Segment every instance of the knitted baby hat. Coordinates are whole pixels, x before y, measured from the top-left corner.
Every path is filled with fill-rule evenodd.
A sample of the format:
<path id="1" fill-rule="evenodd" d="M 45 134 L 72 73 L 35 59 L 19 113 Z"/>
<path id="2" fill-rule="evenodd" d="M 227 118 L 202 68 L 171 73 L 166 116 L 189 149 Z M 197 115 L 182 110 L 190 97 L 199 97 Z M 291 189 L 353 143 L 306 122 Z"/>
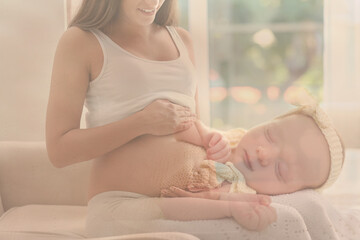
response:
<path id="1" fill-rule="evenodd" d="M 291 103 L 294 105 L 298 106 L 298 108 L 282 116 L 290 115 L 295 112 L 303 114 L 312 117 L 324 136 L 328 144 L 330 153 L 330 158 L 331 162 L 329 175 L 325 183 L 315 190 L 321 191 L 329 187 L 336 181 L 340 174 L 342 168 L 344 157 L 344 150 L 339 136 L 331 120 L 324 110 L 320 108 L 317 102 L 309 93 L 304 91 L 303 93 L 298 95 Z"/>

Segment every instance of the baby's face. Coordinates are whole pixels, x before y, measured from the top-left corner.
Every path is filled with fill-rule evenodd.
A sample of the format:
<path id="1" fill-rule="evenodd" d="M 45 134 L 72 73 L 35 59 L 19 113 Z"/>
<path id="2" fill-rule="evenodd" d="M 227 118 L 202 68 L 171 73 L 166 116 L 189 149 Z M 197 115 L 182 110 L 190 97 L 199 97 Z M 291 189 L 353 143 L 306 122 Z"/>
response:
<path id="1" fill-rule="evenodd" d="M 243 174 L 246 180 L 247 185 L 262 194 L 280 194 L 289 193 L 307 188 L 315 188 L 321 186 L 327 179 L 330 167 L 330 155 L 328 145 L 325 138 L 312 118 L 299 114 L 284 117 L 255 127 L 249 130 L 240 141 L 234 153 L 233 163 Z"/>

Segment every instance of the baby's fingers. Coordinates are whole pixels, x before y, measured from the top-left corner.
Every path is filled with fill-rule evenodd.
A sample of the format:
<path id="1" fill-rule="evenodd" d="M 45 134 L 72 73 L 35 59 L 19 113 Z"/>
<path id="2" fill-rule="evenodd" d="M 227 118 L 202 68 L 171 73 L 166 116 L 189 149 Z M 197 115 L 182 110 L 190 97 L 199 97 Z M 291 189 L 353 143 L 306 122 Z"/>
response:
<path id="1" fill-rule="evenodd" d="M 208 158 L 215 161 L 223 163 L 226 162 L 226 161 L 230 155 L 231 151 L 230 148 L 226 148 L 226 147 L 220 150 L 220 151 L 210 155 L 208 155 Z"/>
<path id="2" fill-rule="evenodd" d="M 218 144 L 218 142 L 222 139 L 222 135 L 220 133 L 216 133 L 217 132 L 213 133 L 213 134 L 210 140 L 208 145 L 210 145 L 207 147 L 211 147 L 210 148 Z"/>
<path id="3" fill-rule="evenodd" d="M 259 231 L 263 230 L 267 227 L 272 223 L 276 221 L 277 217 L 275 209 L 269 206 L 258 205 L 254 207 L 254 209 L 257 214 L 259 218 L 259 220 L 258 225 L 256 229 Z"/>
<path id="4" fill-rule="evenodd" d="M 210 140 L 209 147 L 207 150 L 207 154 L 210 155 L 218 152 L 222 150 L 227 147 L 228 144 L 226 140 L 220 136 L 220 139 L 217 139 L 216 143 L 212 144 Z M 213 139 L 216 137 L 214 136 L 212 139 Z"/>

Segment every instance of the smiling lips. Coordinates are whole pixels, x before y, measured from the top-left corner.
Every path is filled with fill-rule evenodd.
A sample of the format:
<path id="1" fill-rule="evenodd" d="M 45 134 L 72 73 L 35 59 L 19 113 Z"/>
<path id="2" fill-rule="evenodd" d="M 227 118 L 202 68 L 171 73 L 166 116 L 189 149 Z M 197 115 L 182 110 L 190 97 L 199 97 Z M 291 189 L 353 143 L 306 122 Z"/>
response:
<path id="1" fill-rule="evenodd" d="M 245 155 L 244 153 L 244 161 L 245 165 L 249 170 L 253 171 L 253 169 L 251 163 L 249 159 L 249 157 L 246 151 L 244 151 Z"/>
<path id="2" fill-rule="evenodd" d="M 155 9 L 146 9 L 138 8 L 138 10 L 148 15 L 151 15 L 155 13 Z"/>

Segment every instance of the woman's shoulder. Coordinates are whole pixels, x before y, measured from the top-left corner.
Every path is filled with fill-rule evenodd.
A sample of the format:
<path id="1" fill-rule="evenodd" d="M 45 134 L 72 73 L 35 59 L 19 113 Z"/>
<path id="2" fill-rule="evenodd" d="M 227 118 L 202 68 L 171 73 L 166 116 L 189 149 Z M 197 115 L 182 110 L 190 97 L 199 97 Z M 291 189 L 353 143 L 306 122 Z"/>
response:
<path id="1" fill-rule="evenodd" d="M 181 27 L 174 27 L 184 43 L 186 44 L 184 45 L 192 45 L 192 38 L 190 33 L 185 29 Z"/>
<path id="2" fill-rule="evenodd" d="M 80 50 L 88 47 L 93 44 L 95 39 L 93 34 L 89 31 L 86 31 L 74 26 L 67 29 L 62 35 L 59 41 L 59 45 L 60 45 L 69 50 L 76 50 L 74 49 Z"/>

